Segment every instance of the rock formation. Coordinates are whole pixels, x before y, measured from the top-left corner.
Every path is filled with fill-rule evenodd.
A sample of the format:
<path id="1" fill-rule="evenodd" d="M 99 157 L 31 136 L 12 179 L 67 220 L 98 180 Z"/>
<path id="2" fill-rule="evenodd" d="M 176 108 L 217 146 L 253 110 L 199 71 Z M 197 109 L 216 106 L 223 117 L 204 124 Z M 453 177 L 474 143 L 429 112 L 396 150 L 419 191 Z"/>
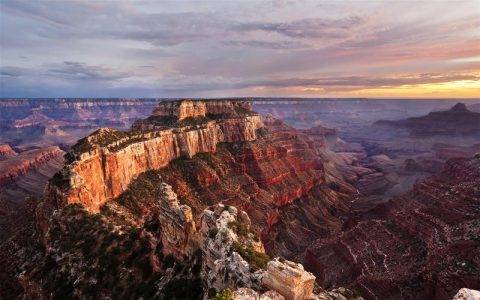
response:
<path id="1" fill-rule="evenodd" d="M 425 116 L 415 117 L 397 121 L 388 121 L 384 120 L 376 122 L 376 124 L 405 128 L 409 130 L 412 135 L 417 136 L 450 135 L 468 135 L 477 134 L 480 130 L 480 113 L 474 112 L 469 110 L 464 103 L 458 103 L 449 110 L 432 112 Z"/>
<path id="2" fill-rule="evenodd" d="M 463 288 L 458 291 L 458 293 L 454 296 L 453 300 L 480 300 L 480 291 L 464 288 Z"/>
<path id="3" fill-rule="evenodd" d="M 164 167 L 174 159 L 185 157 L 190 158 L 198 153 L 215 152 L 219 143 L 224 142 L 235 142 L 252 141 L 256 139 L 258 130 L 263 126 L 259 115 L 250 112 L 246 115 L 238 116 L 230 116 L 217 120 L 210 119 L 206 120 L 202 119 L 198 122 L 188 123 L 179 123 L 186 118 L 183 111 L 188 112 L 185 108 L 179 116 L 173 115 L 175 128 L 162 123 L 160 126 L 151 119 L 147 121 L 153 130 L 148 132 L 143 131 L 121 132 L 110 129 L 101 129 L 76 144 L 69 155 L 70 161 L 63 171 L 63 175 L 56 178 L 56 183 L 61 182 L 62 188 L 54 184 L 51 188 L 61 188 L 62 192 L 53 194 L 62 195 L 62 199 L 56 199 L 55 203 L 80 203 L 93 212 L 98 211 L 102 204 L 117 197 L 126 190 L 130 182 L 143 172 Z M 182 102 L 161 103 L 158 110 L 169 111 L 170 105 L 178 105 L 182 107 Z M 142 122 L 140 126 L 145 130 L 145 122 Z"/>
<path id="4" fill-rule="evenodd" d="M 194 118 L 212 116 L 235 116 L 252 110 L 251 102 L 245 101 L 215 100 L 195 101 L 197 100 L 184 100 L 176 102 L 175 101 L 163 103 L 153 110 L 152 116 L 170 117 L 174 117 L 177 121 L 181 121 L 187 118 Z"/>
<path id="5" fill-rule="evenodd" d="M 255 290 L 248 288 L 240 288 L 233 292 L 232 298 L 235 300 L 283 300 L 285 299 L 282 295 L 277 292 L 273 291 L 269 291 L 262 293 L 256 292 Z"/>
<path id="6" fill-rule="evenodd" d="M 239 211 L 236 207 L 219 204 L 211 210 L 205 210 L 202 216 L 201 234 L 203 259 L 202 274 L 207 295 L 223 294 L 227 290 L 233 289 L 232 299 L 280 299 L 292 300 L 315 299 L 362 299 L 351 294 L 345 289 L 340 292 L 332 291 L 323 291 L 318 294 L 314 294 L 315 276 L 305 270 L 301 264 L 279 258 L 271 260 L 264 253 L 263 245 L 256 237 L 255 233 L 251 232 L 249 216 L 243 211 Z M 268 291 L 263 293 L 257 291 Z"/>
<path id="7" fill-rule="evenodd" d="M 165 255 L 173 255 L 178 258 L 183 258 L 192 256 L 194 251 L 198 248 L 197 243 L 197 239 L 196 228 L 191 209 L 188 205 L 180 205 L 177 196 L 172 190 L 171 186 L 163 182 L 160 186 L 160 193 L 159 198 L 160 206 L 159 219 L 161 226 L 161 239 L 163 247 L 162 250 Z"/>
<path id="8" fill-rule="evenodd" d="M 305 271 L 302 265 L 288 261 L 276 259 L 268 262 L 265 274 L 262 279 L 263 284 L 269 289 L 276 290 L 288 300 L 302 300 L 311 298 L 313 293 L 315 278 L 311 273 Z"/>
<path id="9" fill-rule="evenodd" d="M 255 234 L 250 229 L 250 219 L 246 213 L 232 206 L 226 206 L 219 204 L 212 210 L 205 210 L 201 218 L 201 247 L 203 255 L 202 275 L 205 285 L 206 293 L 212 295 L 227 288 L 236 288 L 245 287 L 257 289 L 260 287 L 260 282 L 262 274 L 261 270 L 268 260 L 268 256 L 265 255 L 263 245 Z"/>

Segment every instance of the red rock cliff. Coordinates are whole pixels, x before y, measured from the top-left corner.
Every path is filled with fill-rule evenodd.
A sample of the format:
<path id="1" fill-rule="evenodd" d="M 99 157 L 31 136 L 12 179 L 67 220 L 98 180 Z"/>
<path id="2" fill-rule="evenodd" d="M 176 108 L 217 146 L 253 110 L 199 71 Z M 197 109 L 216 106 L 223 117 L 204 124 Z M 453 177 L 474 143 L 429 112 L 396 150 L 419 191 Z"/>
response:
<path id="1" fill-rule="evenodd" d="M 138 175 L 148 170 L 163 168 L 172 160 L 183 157 L 189 158 L 198 153 L 207 152 L 215 152 L 218 144 L 222 142 L 231 142 L 254 141 L 257 136 L 257 130 L 263 126 L 260 116 L 246 109 L 246 105 L 238 104 L 242 109 L 241 114 L 222 115 L 228 107 L 234 108 L 238 106 L 232 102 L 222 101 L 216 103 L 212 101 L 201 102 L 183 101 L 176 101 L 161 105 L 155 111 L 166 111 L 173 115 L 159 114 L 175 119 L 173 124 L 159 126 L 158 122 L 149 127 L 150 131 L 132 131 L 127 133 L 109 129 L 100 129 L 74 146 L 71 155 L 72 161 L 54 181 L 56 186 L 62 185 L 62 193 L 55 192 L 51 195 L 62 195 L 60 199 L 55 199 L 56 203 L 82 203 L 89 211 L 96 212 L 106 202 L 119 196 Z M 205 116 L 205 112 L 217 115 L 222 114 L 221 118 L 211 119 L 205 118 L 194 120 L 200 116 Z M 198 107 L 206 108 L 199 113 L 191 111 Z M 176 114 L 170 107 L 179 108 L 180 113 Z M 179 122 L 190 117 L 194 119 L 189 122 Z M 144 121 L 142 129 L 146 126 Z"/>

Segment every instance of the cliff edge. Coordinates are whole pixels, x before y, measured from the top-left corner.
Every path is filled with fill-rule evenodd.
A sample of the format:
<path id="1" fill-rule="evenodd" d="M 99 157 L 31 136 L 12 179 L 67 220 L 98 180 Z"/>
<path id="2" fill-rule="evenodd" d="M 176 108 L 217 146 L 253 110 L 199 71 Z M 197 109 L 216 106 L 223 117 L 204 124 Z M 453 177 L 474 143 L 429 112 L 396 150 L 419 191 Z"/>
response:
<path id="1" fill-rule="evenodd" d="M 107 128 L 101 128 L 78 142 L 66 156 L 66 165 L 51 181 L 47 189 L 47 196 L 58 206 L 74 203 L 81 203 L 89 212 L 98 212 L 101 205 L 117 197 L 126 190 L 130 182 L 143 172 L 162 168 L 173 160 L 180 158 L 190 158 L 199 153 L 214 153 L 219 143 L 254 141 L 257 137 L 257 130 L 263 127 L 260 116 L 251 110 L 251 106 L 248 102 L 231 100 L 208 100 L 202 101 L 180 100 L 160 103 L 149 118 L 135 122 L 130 131 L 124 132 Z"/>

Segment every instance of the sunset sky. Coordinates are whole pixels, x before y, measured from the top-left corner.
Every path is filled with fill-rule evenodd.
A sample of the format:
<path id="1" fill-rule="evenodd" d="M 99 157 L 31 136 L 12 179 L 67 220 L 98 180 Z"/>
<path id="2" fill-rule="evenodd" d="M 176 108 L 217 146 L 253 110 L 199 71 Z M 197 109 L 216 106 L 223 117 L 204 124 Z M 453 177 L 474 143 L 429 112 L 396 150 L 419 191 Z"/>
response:
<path id="1" fill-rule="evenodd" d="M 176 1 L 169 2 L 119 1 L 2 1 L 0 3 L 1 46 L 0 59 L 1 97 L 214 97 L 231 96 L 378 97 L 419 97 L 423 98 L 480 97 L 480 0 L 464 1 Z"/>

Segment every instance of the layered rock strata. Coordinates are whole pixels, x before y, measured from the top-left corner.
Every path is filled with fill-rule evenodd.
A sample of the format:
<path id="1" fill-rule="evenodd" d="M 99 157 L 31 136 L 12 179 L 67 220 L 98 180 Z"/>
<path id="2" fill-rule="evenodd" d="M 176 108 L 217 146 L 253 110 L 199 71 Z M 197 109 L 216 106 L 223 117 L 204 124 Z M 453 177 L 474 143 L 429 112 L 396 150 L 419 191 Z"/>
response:
<path id="1" fill-rule="evenodd" d="M 480 285 L 480 243 L 478 239 L 480 233 L 480 158 L 471 159 L 455 159 L 448 161 L 442 173 L 426 180 L 416 183 L 412 191 L 381 204 L 370 211 L 370 220 L 360 222 L 337 237 L 319 240 L 307 250 L 304 263 L 317 277 L 322 285 L 328 287 L 334 285 L 353 285 L 368 298 L 387 299 L 408 298 L 421 299 L 451 299 L 460 287 L 474 288 Z"/>
<path id="2" fill-rule="evenodd" d="M 61 189 L 61 192 L 56 192 L 51 196 L 61 195 L 61 199 L 55 199 L 55 203 L 81 203 L 90 211 L 97 212 L 102 204 L 117 197 L 126 190 L 130 182 L 143 172 L 164 167 L 173 160 L 179 158 L 190 158 L 198 153 L 215 152 L 219 143 L 226 142 L 239 142 L 252 141 L 257 138 L 257 130 L 264 126 L 259 115 L 252 113 L 247 116 L 237 117 L 239 116 L 228 117 L 216 120 L 203 120 L 199 123 L 192 125 L 185 124 L 180 127 L 174 127 L 160 130 L 125 133 L 109 129 L 101 129 L 79 142 L 69 154 L 69 163 L 53 183 L 52 189 Z M 181 101 L 169 105 L 183 105 Z M 163 103 L 161 107 L 168 105 Z M 178 117 L 184 117 L 183 113 Z"/>
<path id="3" fill-rule="evenodd" d="M 7 160 L 0 161 L 0 187 L 5 185 L 14 181 L 19 177 L 25 174 L 30 171 L 35 169 L 46 163 L 50 160 L 62 156 L 64 152 L 59 148 L 55 146 L 44 148 L 43 149 L 33 150 L 26 151 Z"/>
<path id="4" fill-rule="evenodd" d="M 159 219 L 161 226 L 161 239 L 163 247 L 162 250 L 165 255 L 172 255 L 181 258 L 192 256 L 194 251 L 198 248 L 197 243 L 197 235 L 195 223 L 193 217 L 191 208 L 186 205 L 180 205 L 177 196 L 172 190 L 171 186 L 163 182 L 160 187 L 160 193 L 159 197 L 160 205 Z"/>
<path id="5" fill-rule="evenodd" d="M 185 101 L 164 102 L 154 109 L 152 115 L 155 116 L 175 117 L 179 121 L 189 118 L 205 117 L 209 115 L 215 115 L 232 116 L 242 114 L 247 111 L 251 111 L 252 107 L 251 103 L 247 101 L 215 100 L 195 101 L 197 100 L 183 100 Z"/>
<path id="6" fill-rule="evenodd" d="M 302 265 L 288 261 L 276 259 L 268 262 L 265 274 L 262 279 L 263 284 L 268 288 L 277 291 L 288 300 L 302 300 L 311 298 L 313 293 L 315 278 L 311 273 L 305 271 Z"/>

